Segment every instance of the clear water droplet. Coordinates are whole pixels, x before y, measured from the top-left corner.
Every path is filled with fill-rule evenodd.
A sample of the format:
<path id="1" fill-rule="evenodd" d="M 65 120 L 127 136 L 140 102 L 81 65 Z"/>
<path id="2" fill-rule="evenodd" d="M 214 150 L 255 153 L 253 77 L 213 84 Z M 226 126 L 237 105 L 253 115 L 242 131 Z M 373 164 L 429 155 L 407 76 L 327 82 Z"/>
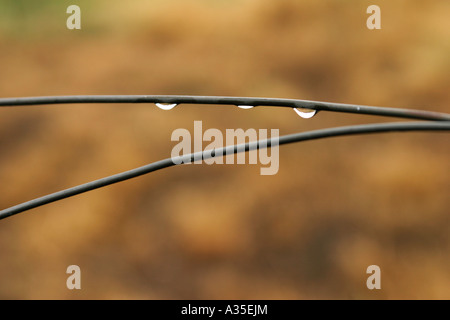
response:
<path id="1" fill-rule="evenodd" d="M 307 119 L 311 118 L 315 115 L 317 114 L 317 110 L 313 110 L 300 108 L 294 108 L 294 111 L 301 117 L 305 119 Z M 302 111 L 299 109 L 306 110 L 310 110 L 306 112 L 304 111 Z"/>
<path id="2" fill-rule="evenodd" d="M 250 105 L 238 105 L 239 108 L 244 109 L 250 109 L 255 107 L 251 105 Z"/>
<path id="3" fill-rule="evenodd" d="M 158 103 L 156 103 L 156 106 L 161 109 L 164 110 L 170 110 L 177 106 L 176 102 L 175 104 Z"/>

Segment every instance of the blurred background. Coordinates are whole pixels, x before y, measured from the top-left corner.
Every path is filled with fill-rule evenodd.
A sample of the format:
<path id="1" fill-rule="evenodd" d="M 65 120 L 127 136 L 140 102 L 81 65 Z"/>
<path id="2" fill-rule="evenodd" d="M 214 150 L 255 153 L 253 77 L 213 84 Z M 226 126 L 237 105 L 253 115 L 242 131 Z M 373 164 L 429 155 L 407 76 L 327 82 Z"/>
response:
<path id="1" fill-rule="evenodd" d="M 260 176 L 260 165 L 191 165 L 174 167 L 29 211 L 0 221 L 0 299 L 450 299 L 450 192 L 448 133 L 411 132 L 335 138 L 280 147 L 280 171 L 275 176 Z M 219 0 L 173 1 L 50 1 L 0 0 L 0 97 L 93 94 L 171 94 L 244 96 L 292 98 L 450 112 L 450 2 L 446 0 L 370 1 Z M 151 105 L 85 105 L 0 108 L 0 208 L 5 208 L 33 198 L 169 157 L 173 146 L 170 133 L 179 127 L 193 131 L 194 120 L 203 120 L 203 128 L 280 129 L 280 135 L 347 124 L 393 121 L 387 118 L 325 113 L 305 121 L 288 108 L 257 108 L 245 111 L 231 106 L 182 105 L 168 112 Z M 366 8 L 373 3 L 381 7 L 382 29 L 370 31 L 366 26 Z M 68 30 L 66 8 L 73 3 L 81 6 L 82 30 Z M 66 289 L 66 268 L 73 263 L 81 268 L 81 290 Z M 381 290 L 366 289 L 366 268 L 373 263 L 381 268 Z"/>

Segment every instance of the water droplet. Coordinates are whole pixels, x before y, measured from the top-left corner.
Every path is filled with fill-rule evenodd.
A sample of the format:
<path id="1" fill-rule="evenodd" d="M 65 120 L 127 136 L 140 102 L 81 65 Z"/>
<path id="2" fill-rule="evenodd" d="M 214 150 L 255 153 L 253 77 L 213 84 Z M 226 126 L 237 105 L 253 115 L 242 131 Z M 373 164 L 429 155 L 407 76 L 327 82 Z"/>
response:
<path id="1" fill-rule="evenodd" d="M 238 105 L 239 108 L 244 109 L 249 109 L 254 108 L 254 106 L 248 105 Z"/>
<path id="2" fill-rule="evenodd" d="M 175 104 L 158 103 L 156 103 L 156 106 L 161 109 L 164 110 L 170 110 L 177 106 L 176 102 Z"/>
<path id="3" fill-rule="evenodd" d="M 301 117 L 305 119 L 308 119 L 313 117 L 317 112 L 317 110 L 304 109 L 302 108 L 304 110 L 311 110 L 307 112 L 303 111 L 300 111 L 300 108 L 294 108 L 294 111 Z"/>

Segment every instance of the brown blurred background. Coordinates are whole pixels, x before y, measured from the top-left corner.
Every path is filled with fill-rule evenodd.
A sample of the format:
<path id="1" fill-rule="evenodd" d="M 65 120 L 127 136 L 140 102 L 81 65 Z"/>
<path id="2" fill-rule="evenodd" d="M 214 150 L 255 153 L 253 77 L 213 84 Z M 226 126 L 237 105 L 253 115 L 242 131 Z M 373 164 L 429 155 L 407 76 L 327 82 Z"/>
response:
<path id="1" fill-rule="evenodd" d="M 188 165 L 162 170 L 139 178 L 58 202 L 0 221 L 0 299 L 404 299 L 450 299 L 450 192 L 448 133 L 393 133 L 306 142 L 280 147 L 280 170 L 276 176 L 259 176 L 260 165 Z M 420 1 L 262 0 L 204 1 L 33 1 L 0 0 L 0 97 L 90 94 L 173 94 L 278 97 L 409 108 L 449 112 L 450 92 L 450 2 L 446 0 Z M 234 107 L 181 106 L 165 112 L 152 105 L 66 105 L 0 109 L 0 208 L 4 208 L 52 192 L 169 157 L 175 143 L 170 140 L 173 129 L 182 128 L 192 131 L 194 120 L 203 120 L 203 128 L 279 128 L 281 134 L 351 124 L 391 120 L 383 118 L 321 113 L 309 120 L 301 119 L 290 109 L 260 108 L 245 111 Z M 66 288 L 66 267 L 73 264 L 81 266 L 83 289 L 71 291 Z M 66 29 L 66 7 L 78 3 L 82 12 L 82 30 Z M 366 28 L 366 8 L 373 3 L 381 7 L 382 29 L 371 31 Z M 373 263 L 381 267 L 381 290 L 366 289 L 366 268 Z"/>

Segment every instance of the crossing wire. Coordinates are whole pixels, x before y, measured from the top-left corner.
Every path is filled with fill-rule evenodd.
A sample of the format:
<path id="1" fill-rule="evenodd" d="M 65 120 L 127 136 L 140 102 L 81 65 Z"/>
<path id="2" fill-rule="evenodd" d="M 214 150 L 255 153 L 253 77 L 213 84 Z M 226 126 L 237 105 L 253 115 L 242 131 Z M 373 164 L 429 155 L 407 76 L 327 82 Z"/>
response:
<path id="1" fill-rule="evenodd" d="M 323 129 L 312 131 L 298 133 L 236 145 L 204 151 L 166 159 L 159 161 L 131 170 L 97 180 L 41 197 L 0 211 L 0 220 L 25 211 L 87 192 L 123 181 L 137 177 L 165 168 L 177 165 L 183 163 L 190 163 L 197 159 L 207 159 L 219 156 L 244 152 L 270 147 L 298 142 L 325 138 L 361 134 L 367 134 L 387 132 L 418 131 L 450 131 L 450 122 L 425 121 L 423 122 L 401 122 L 374 124 L 357 125 Z"/>

